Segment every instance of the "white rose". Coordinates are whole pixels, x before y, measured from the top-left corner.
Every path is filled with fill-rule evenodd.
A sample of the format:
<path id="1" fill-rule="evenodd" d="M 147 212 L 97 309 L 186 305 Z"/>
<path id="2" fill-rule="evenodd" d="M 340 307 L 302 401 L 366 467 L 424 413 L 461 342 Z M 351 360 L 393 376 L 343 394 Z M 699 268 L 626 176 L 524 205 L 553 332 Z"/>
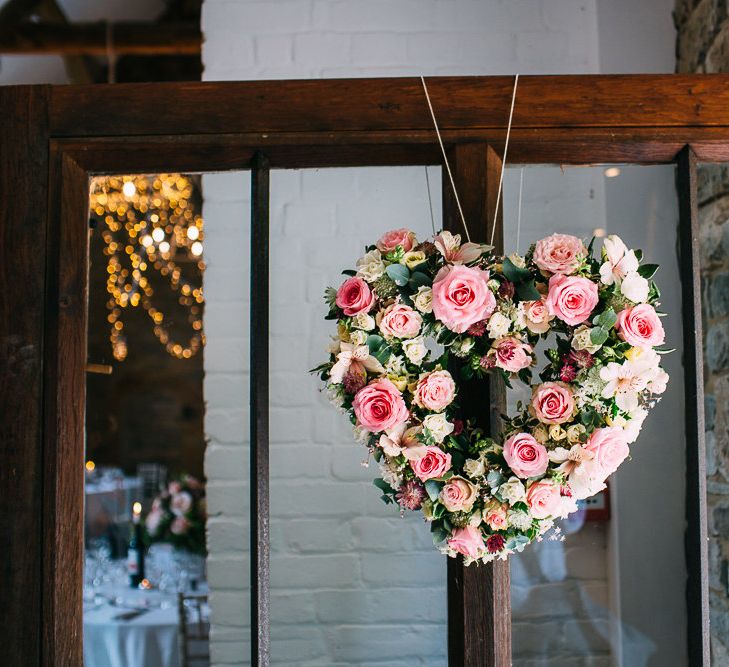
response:
<path id="1" fill-rule="evenodd" d="M 523 484 L 517 477 L 511 477 L 510 479 L 499 487 L 498 491 L 502 498 L 512 505 L 513 505 L 524 500 L 526 496 L 526 490 Z"/>
<path id="2" fill-rule="evenodd" d="M 426 257 L 424 252 L 420 251 L 412 251 L 405 253 L 400 261 L 400 263 L 405 265 L 408 268 L 412 270 L 415 267 L 425 261 Z"/>
<path id="3" fill-rule="evenodd" d="M 648 280 L 639 275 L 637 272 L 627 274 L 621 284 L 620 289 L 622 294 L 627 298 L 635 303 L 642 303 L 648 300 L 649 286 Z"/>
<path id="4" fill-rule="evenodd" d="M 429 431 L 437 443 L 442 443 L 446 436 L 453 432 L 454 428 L 454 424 L 448 421 L 444 413 L 439 413 L 437 414 L 430 414 L 423 420 L 423 424 Z"/>
<path id="5" fill-rule="evenodd" d="M 383 261 L 379 250 L 375 249 L 367 253 L 356 262 L 357 272 L 358 276 L 369 282 L 375 281 L 385 273 L 385 265 Z"/>
<path id="6" fill-rule="evenodd" d="M 585 350 L 591 354 L 595 354 L 603 346 L 593 344 L 590 335 L 590 328 L 587 326 L 581 326 L 575 331 L 571 345 L 576 351 Z"/>
<path id="7" fill-rule="evenodd" d="M 375 318 L 368 314 L 363 312 L 360 312 L 351 319 L 352 327 L 358 329 L 366 331 L 370 331 L 374 329 L 376 324 Z"/>
<path id="8" fill-rule="evenodd" d="M 350 337 L 350 342 L 354 345 L 358 346 L 362 346 L 366 344 L 368 337 L 367 331 L 356 330 L 351 332 Z"/>
<path id="9" fill-rule="evenodd" d="M 451 351 L 458 357 L 463 357 L 467 356 L 475 344 L 475 340 L 470 337 L 466 337 L 466 338 L 455 340 L 451 347 Z"/>
<path id="10" fill-rule="evenodd" d="M 428 351 L 422 336 L 418 336 L 418 337 L 402 341 L 403 352 L 410 362 L 416 365 L 419 365 L 427 355 Z"/>
<path id="11" fill-rule="evenodd" d="M 423 313 L 432 313 L 432 290 L 430 287 L 420 286 L 414 300 L 414 304 L 417 310 Z"/>
<path id="12" fill-rule="evenodd" d="M 472 478 L 476 478 L 481 477 L 485 474 L 485 466 L 482 460 L 467 459 L 464 464 L 464 470 L 467 475 Z"/>
<path id="13" fill-rule="evenodd" d="M 491 338 L 496 339 L 504 337 L 508 332 L 511 325 L 511 320 L 501 313 L 497 311 L 491 317 L 488 322 L 487 328 Z"/>
<path id="14" fill-rule="evenodd" d="M 568 441 L 571 444 L 575 444 L 580 441 L 580 437 L 582 433 L 586 432 L 585 427 L 581 424 L 574 424 L 568 428 L 566 432 Z"/>

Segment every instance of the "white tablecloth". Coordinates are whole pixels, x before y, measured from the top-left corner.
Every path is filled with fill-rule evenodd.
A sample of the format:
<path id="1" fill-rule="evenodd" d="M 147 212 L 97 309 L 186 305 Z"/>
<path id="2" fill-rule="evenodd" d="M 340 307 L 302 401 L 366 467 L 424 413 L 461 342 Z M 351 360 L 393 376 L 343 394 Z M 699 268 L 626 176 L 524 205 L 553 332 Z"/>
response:
<path id="1" fill-rule="evenodd" d="M 136 591 L 130 588 L 120 589 L 104 592 L 123 601 L 117 605 L 105 604 L 99 606 L 84 604 L 84 667 L 180 667 L 180 643 L 177 600 L 176 594 L 163 594 L 158 591 Z M 126 606 L 143 606 L 147 604 L 150 610 L 129 620 L 115 618 L 132 610 Z M 164 604 L 166 608 L 160 608 L 160 604 Z"/>
<path id="2" fill-rule="evenodd" d="M 154 609 L 128 621 L 114 619 L 114 617 L 127 610 L 109 605 L 84 613 L 84 667 L 179 667 L 180 663 L 178 613 L 176 606 L 165 609 Z"/>

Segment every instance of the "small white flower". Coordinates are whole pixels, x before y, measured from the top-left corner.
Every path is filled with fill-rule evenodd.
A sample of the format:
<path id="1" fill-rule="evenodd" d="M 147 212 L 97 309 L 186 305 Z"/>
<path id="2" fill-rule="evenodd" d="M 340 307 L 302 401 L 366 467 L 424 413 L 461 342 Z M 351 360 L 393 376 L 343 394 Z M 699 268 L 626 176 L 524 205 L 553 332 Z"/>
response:
<path id="1" fill-rule="evenodd" d="M 531 527 L 532 521 L 532 517 L 526 512 L 515 510 L 509 510 L 507 514 L 507 520 L 510 525 L 518 530 L 526 530 Z"/>
<path id="2" fill-rule="evenodd" d="M 385 273 L 385 265 L 383 261 L 379 250 L 376 249 L 368 252 L 356 262 L 357 272 L 358 276 L 369 282 L 373 282 Z"/>
<path id="3" fill-rule="evenodd" d="M 330 403 L 341 410 L 344 402 L 344 394 L 342 386 L 339 384 L 327 384 L 327 397 Z"/>
<path id="4" fill-rule="evenodd" d="M 508 481 L 504 483 L 498 488 L 498 492 L 509 504 L 513 505 L 524 500 L 526 496 L 526 490 L 522 482 L 516 477 L 511 477 Z"/>
<path id="5" fill-rule="evenodd" d="M 400 376 L 404 375 L 406 371 L 405 360 L 402 356 L 395 354 L 391 354 L 385 365 L 385 371 L 390 375 Z"/>
<path id="6" fill-rule="evenodd" d="M 428 353 L 423 336 L 419 336 L 415 338 L 403 340 L 402 345 L 403 352 L 410 362 L 419 366 Z"/>
<path id="7" fill-rule="evenodd" d="M 590 335 L 590 328 L 587 326 L 582 326 L 575 330 L 571 344 L 574 350 L 585 350 L 591 354 L 595 354 L 603 346 L 593 344 Z"/>
<path id="8" fill-rule="evenodd" d="M 437 443 L 442 443 L 446 436 L 453 432 L 454 428 L 454 424 L 448 421 L 444 413 L 429 414 L 423 421 L 424 428 L 427 428 Z"/>
<path id="9" fill-rule="evenodd" d="M 359 329 L 365 331 L 370 331 L 374 329 L 376 325 L 375 318 L 365 312 L 361 312 L 352 318 L 352 328 Z"/>
<path id="10" fill-rule="evenodd" d="M 487 327 L 490 337 L 494 339 L 498 339 L 506 336 L 511 326 L 511 320 L 501 313 L 497 311 L 489 319 Z"/>
<path id="11" fill-rule="evenodd" d="M 368 335 L 366 331 L 356 330 L 351 332 L 350 336 L 350 340 L 351 344 L 358 346 L 363 346 L 367 343 Z"/>
<path id="12" fill-rule="evenodd" d="M 399 489 L 402 483 L 402 476 L 396 466 L 392 464 L 389 460 L 379 465 L 382 479 L 394 489 Z"/>
<path id="13" fill-rule="evenodd" d="M 624 296 L 635 303 L 642 303 L 647 302 L 649 290 L 649 284 L 648 280 L 641 276 L 636 271 L 625 276 L 620 286 L 621 292 Z"/>
<path id="14" fill-rule="evenodd" d="M 479 459 L 467 459 L 464 464 L 464 470 L 467 475 L 472 478 L 476 478 L 481 477 L 485 474 L 486 469 L 483 461 Z"/>
<path id="15" fill-rule="evenodd" d="M 464 337 L 456 340 L 451 346 L 451 351 L 458 357 L 466 357 L 474 346 L 476 341 L 470 337 Z"/>
<path id="16" fill-rule="evenodd" d="M 620 282 L 627 274 L 638 271 L 638 261 L 633 250 L 629 250 L 618 236 L 614 235 L 609 235 L 604 239 L 603 254 L 606 261 L 601 265 L 600 270 L 601 281 L 607 285 L 611 285 L 615 282 Z"/>
<path id="17" fill-rule="evenodd" d="M 414 300 L 414 304 L 417 310 L 423 313 L 432 313 L 432 290 L 430 287 L 420 286 Z"/>

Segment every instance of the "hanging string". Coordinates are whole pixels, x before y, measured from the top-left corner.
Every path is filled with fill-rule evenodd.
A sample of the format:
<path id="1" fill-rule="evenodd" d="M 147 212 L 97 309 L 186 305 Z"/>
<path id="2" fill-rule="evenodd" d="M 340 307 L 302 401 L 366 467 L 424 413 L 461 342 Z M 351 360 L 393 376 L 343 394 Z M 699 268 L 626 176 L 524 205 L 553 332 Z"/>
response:
<path id="1" fill-rule="evenodd" d="M 520 171 L 519 193 L 518 196 L 517 221 L 517 227 L 516 242 L 515 253 L 518 254 L 520 238 L 521 219 L 522 205 L 522 198 L 524 175 L 524 167 L 522 167 Z"/>
<path id="2" fill-rule="evenodd" d="M 436 233 L 436 228 L 434 216 L 430 184 L 429 177 L 428 167 L 426 166 L 424 167 L 425 171 L 426 183 L 430 215 L 433 234 L 435 237 Z"/>
<path id="3" fill-rule="evenodd" d="M 107 83 L 111 84 L 116 83 L 116 65 L 117 57 L 114 49 L 113 32 L 113 25 L 111 22 L 107 21 L 105 25 L 105 40 L 107 64 Z"/>
<path id="4" fill-rule="evenodd" d="M 427 102 L 443 157 L 457 206 L 465 232 L 467 240 L 471 241 L 465 218 L 458 195 L 453 177 L 439 129 L 424 77 L 420 76 Z"/>
<path id="5" fill-rule="evenodd" d="M 507 155 L 510 135 L 518 83 L 519 75 L 518 72 L 515 77 L 510 110 L 505 143 L 504 154 L 503 154 L 499 184 L 497 192 L 497 197 L 492 226 L 492 231 L 489 245 L 493 245 L 494 241 L 497 220 L 502 190 L 504 173 L 507 161 Z"/>

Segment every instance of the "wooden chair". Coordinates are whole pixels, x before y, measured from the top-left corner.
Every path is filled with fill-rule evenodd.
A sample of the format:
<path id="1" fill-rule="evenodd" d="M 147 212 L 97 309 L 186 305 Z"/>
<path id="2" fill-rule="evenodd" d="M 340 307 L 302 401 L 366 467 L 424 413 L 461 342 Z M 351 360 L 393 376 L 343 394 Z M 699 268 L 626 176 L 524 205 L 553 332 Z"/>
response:
<path id="1" fill-rule="evenodd" d="M 186 594 L 179 592 L 178 596 L 179 628 L 181 643 L 181 667 L 208 667 L 210 663 L 209 640 L 209 623 L 206 610 L 208 599 L 206 594 Z"/>

